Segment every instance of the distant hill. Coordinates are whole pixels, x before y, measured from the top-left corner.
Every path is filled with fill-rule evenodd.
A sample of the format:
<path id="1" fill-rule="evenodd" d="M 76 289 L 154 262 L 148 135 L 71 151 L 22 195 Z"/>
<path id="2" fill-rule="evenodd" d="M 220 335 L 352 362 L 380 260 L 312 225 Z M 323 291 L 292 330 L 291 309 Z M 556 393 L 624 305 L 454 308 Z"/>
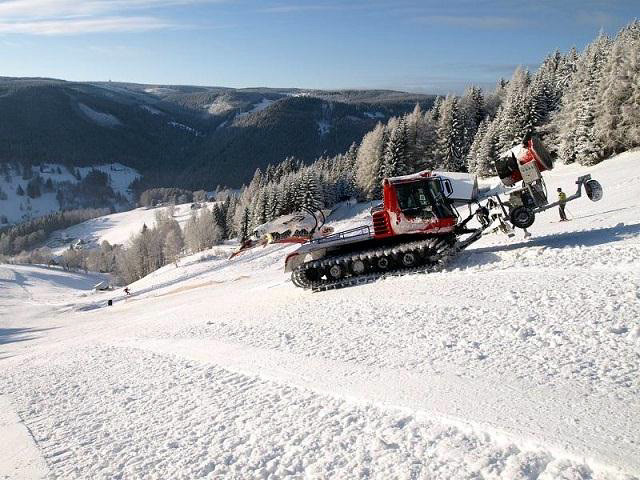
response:
<path id="1" fill-rule="evenodd" d="M 258 88 L 236 89 L 217 87 L 155 85 L 108 82 L 71 82 L 42 78 L 0 78 L 0 162 L 15 162 L 23 164 L 57 163 L 75 167 L 118 162 L 142 173 L 148 185 L 177 186 L 191 188 L 211 188 L 218 184 L 236 187 L 249 180 L 255 169 L 294 156 L 308 162 L 323 154 L 332 155 L 346 150 L 352 142 L 357 141 L 379 121 L 411 110 L 417 102 L 427 109 L 433 102 L 433 96 L 381 90 L 320 91 L 316 90 Z"/>

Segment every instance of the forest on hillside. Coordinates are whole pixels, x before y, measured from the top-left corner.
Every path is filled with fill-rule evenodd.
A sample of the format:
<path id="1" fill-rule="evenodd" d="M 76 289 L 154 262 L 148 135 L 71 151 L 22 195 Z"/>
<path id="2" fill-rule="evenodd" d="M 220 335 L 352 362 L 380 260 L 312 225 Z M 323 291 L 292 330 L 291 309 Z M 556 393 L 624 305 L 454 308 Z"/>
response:
<path id="1" fill-rule="evenodd" d="M 486 92 L 472 85 L 462 96 L 449 95 L 436 100 L 432 108 L 424 112 L 419 105 L 410 113 L 379 124 L 366 134 L 359 145 L 353 144 L 347 152 L 328 158 L 323 156 L 307 167 L 289 158 L 276 166 L 269 166 L 266 171 L 256 170 L 252 181 L 239 198 L 230 203 L 233 213 L 226 216 L 230 223 L 223 228 L 233 236 L 245 236 L 253 227 L 284 214 L 303 208 L 330 207 L 339 201 L 354 195 L 362 200 L 379 198 L 382 179 L 426 169 L 477 173 L 480 177 L 494 174 L 494 163 L 500 153 L 521 142 L 526 135 L 537 134 L 560 162 L 593 165 L 614 154 L 640 145 L 640 21 L 633 21 L 612 38 L 602 33 L 579 53 L 575 48 L 566 53 L 556 51 L 547 56 L 535 72 L 518 67 L 510 80 L 500 80 L 494 91 Z"/>
<path id="2" fill-rule="evenodd" d="M 212 87 L 190 87 L 123 84 L 115 82 L 69 82 L 51 79 L 0 78 L 0 166 L 11 164 L 13 170 L 37 167 L 45 163 L 61 164 L 72 170 L 77 167 L 117 163 L 133 168 L 143 175 L 138 192 L 152 187 L 179 187 L 195 190 L 218 184 L 237 187 L 251 180 L 254 170 L 281 161 L 286 155 L 294 155 L 309 164 L 322 153 L 333 155 L 343 151 L 354 141 L 358 141 L 378 120 L 409 112 L 417 102 L 427 108 L 432 105 L 435 96 L 387 91 L 334 91 L 279 89 L 228 89 Z"/>

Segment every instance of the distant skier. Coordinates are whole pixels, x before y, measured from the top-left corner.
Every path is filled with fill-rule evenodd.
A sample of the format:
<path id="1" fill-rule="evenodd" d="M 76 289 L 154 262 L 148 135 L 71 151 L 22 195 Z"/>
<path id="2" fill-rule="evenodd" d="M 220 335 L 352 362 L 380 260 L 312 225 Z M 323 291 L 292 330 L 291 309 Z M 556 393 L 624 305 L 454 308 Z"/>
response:
<path id="1" fill-rule="evenodd" d="M 561 188 L 557 188 L 558 195 L 559 207 L 560 221 L 567 221 L 568 219 L 566 216 L 565 210 L 566 202 L 567 198 L 565 193 L 563 192 Z"/>
<path id="2" fill-rule="evenodd" d="M 124 290 L 125 295 L 127 296 L 131 295 L 130 291 L 128 287 L 125 287 Z"/>

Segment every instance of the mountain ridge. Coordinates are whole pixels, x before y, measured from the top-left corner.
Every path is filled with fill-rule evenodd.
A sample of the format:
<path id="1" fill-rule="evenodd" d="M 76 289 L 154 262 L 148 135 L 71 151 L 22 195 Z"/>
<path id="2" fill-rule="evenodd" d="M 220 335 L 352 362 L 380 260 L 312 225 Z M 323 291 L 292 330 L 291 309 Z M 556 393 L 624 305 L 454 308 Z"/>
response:
<path id="1" fill-rule="evenodd" d="M 345 151 L 351 143 L 356 142 L 379 121 L 408 112 L 418 103 L 428 109 L 436 96 L 387 90 L 319 90 L 292 88 L 251 87 L 239 89 L 227 87 L 127 83 L 123 82 L 79 82 L 41 77 L 26 78 L 0 77 L 0 162 L 27 164 L 60 163 L 74 167 L 118 162 L 142 172 L 147 186 L 176 186 L 190 188 L 211 188 L 218 184 L 236 187 L 249 181 L 255 169 L 279 162 L 288 156 L 294 156 L 307 163 L 322 155 L 332 155 Z"/>

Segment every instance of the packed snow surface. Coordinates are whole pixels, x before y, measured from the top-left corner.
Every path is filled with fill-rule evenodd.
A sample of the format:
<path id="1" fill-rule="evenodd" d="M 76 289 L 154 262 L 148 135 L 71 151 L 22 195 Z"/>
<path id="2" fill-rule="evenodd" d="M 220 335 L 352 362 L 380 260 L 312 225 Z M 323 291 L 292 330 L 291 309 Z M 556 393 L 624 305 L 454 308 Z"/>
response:
<path id="1" fill-rule="evenodd" d="M 44 460 L 50 478 L 225 478 L 590 479 L 637 478 L 640 473 L 640 151 L 625 153 L 590 169 L 577 166 L 559 167 L 545 175 L 550 193 L 560 186 L 569 194 L 578 175 L 590 172 L 604 187 L 604 199 L 594 204 L 585 197 L 567 205 L 571 221 L 558 223 L 556 209 L 539 215 L 528 240 L 489 234 L 439 273 L 385 279 L 363 286 L 316 294 L 294 288 L 283 270 L 284 256 L 296 247 L 277 245 L 253 249 L 228 261 L 229 245 L 188 257 L 132 284 L 130 298 L 119 291 L 96 293 L 90 289 L 104 277 L 29 266 L 0 265 L 0 391 L 10 418 L 20 417 L 33 439 L 22 436 L 27 460 L 14 468 L 37 470 Z M 343 206 L 331 217 L 337 230 L 369 221 L 368 205 Z M 9 420 L 0 434 L 16 425 Z M 33 442 L 42 457 L 33 456 Z"/>

